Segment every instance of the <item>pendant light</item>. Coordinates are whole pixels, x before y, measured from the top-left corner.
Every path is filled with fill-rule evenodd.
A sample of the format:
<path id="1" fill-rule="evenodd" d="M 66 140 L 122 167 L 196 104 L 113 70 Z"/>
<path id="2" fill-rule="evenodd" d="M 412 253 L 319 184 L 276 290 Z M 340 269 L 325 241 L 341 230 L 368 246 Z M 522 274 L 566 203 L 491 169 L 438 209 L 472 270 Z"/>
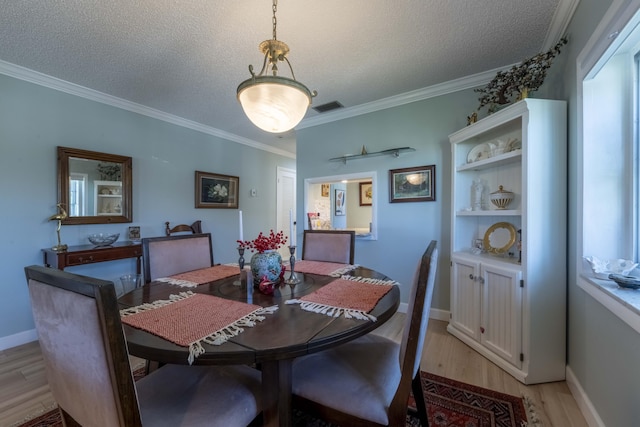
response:
<path id="1" fill-rule="evenodd" d="M 316 91 L 311 92 L 306 86 L 296 80 L 290 63 L 286 56 L 289 52 L 289 48 L 286 43 L 277 40 L 276 35 L 277 18 L 276 20 L 277 0 L 273 0 L 273 39 L 264 41 L 259 45 L 259 49 L 264 55 L 263 67 L 258 75 L 254 74 L 253 66 L 249 65 L 250 78 L 242 82 L 237 89 L 237 97 L 247 117 L 260 129 L 273 133 L 282 133 L 294 128 L 304 117 L 313 97 L 317 95 Z M 278 62 L 286 62 L 290 69 L 292 78 L 283 77 L 278 75 Z M 271 67 L 271 75 L 266 74 Z"/>

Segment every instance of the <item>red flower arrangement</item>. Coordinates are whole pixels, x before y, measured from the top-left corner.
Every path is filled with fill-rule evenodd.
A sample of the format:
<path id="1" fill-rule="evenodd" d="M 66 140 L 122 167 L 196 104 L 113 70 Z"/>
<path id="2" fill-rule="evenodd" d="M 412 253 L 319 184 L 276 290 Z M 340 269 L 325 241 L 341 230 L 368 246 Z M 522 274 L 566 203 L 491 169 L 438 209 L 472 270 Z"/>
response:
<path id="1" fill-rule="evenodd" d="M 236 240 L 240 248 L 247 249 L 261 253 L 262 253 L 268 250 L 276 250 L 286 244 L 288 237 L 285 236 L 283 231 L 276 233 L 271 229 L 269 236 L 265 236 L 261 231 L 256 239 L 246 241 Z"/>

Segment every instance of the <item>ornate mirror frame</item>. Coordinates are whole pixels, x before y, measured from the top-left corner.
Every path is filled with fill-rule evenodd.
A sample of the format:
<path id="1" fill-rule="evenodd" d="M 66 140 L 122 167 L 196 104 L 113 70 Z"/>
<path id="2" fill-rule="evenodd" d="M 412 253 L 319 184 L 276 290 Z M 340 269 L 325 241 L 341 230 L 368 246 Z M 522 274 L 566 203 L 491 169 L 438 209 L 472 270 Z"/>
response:
<path id="1" fill-rule="evenodd" d="M 57 147 L 58 175 L 58 201 L 70 215 L 62 221 L 63 225 L 87 224 L 129 223 L 133 221 L 132 213 L 132 158 L 123 156 L 64 147 Z M 70 208 L 69 210 L 71 173 L 70 164 L 71 159 L 76 159 L 120 164 L 121 197 L 118 197 L 119 213 L 98 215 L 93 211 L 91 215 L 72 216 Z M 87 189 L 85 197 L 92 200 L 97 191 Z M 91 182 L 91 186 L 96 185 Z"/>

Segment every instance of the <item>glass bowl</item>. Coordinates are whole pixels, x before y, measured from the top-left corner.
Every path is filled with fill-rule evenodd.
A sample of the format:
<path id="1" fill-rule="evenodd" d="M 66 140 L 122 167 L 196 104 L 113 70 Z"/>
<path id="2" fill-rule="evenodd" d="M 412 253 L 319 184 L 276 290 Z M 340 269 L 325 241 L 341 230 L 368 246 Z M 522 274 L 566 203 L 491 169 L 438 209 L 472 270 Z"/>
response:
<path id="1" fill-rule="evenodd" d="M 107 233 L 96 233 L 88 236 L 88 240 L 95 246 L 108 246 L 114 243 L 119 238 L 119 233 L 115 233 L 111 234 Z"/>

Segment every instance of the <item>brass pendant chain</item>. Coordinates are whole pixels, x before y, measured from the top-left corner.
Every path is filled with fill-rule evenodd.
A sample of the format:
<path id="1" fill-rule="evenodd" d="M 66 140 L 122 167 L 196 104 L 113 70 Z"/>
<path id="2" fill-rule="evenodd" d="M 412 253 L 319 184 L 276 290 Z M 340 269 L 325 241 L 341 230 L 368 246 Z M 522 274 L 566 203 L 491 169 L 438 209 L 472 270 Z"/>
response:
<path id="1" fill-rule="evenodd" d="M 276 34 L 277 20 L 276 16 L 277 8 L 277 0 L 273 0 L 273 7 L 272 5 L 273 16 L 272 20 L 273 26 L 273 40 L 277 40 Z"/>

